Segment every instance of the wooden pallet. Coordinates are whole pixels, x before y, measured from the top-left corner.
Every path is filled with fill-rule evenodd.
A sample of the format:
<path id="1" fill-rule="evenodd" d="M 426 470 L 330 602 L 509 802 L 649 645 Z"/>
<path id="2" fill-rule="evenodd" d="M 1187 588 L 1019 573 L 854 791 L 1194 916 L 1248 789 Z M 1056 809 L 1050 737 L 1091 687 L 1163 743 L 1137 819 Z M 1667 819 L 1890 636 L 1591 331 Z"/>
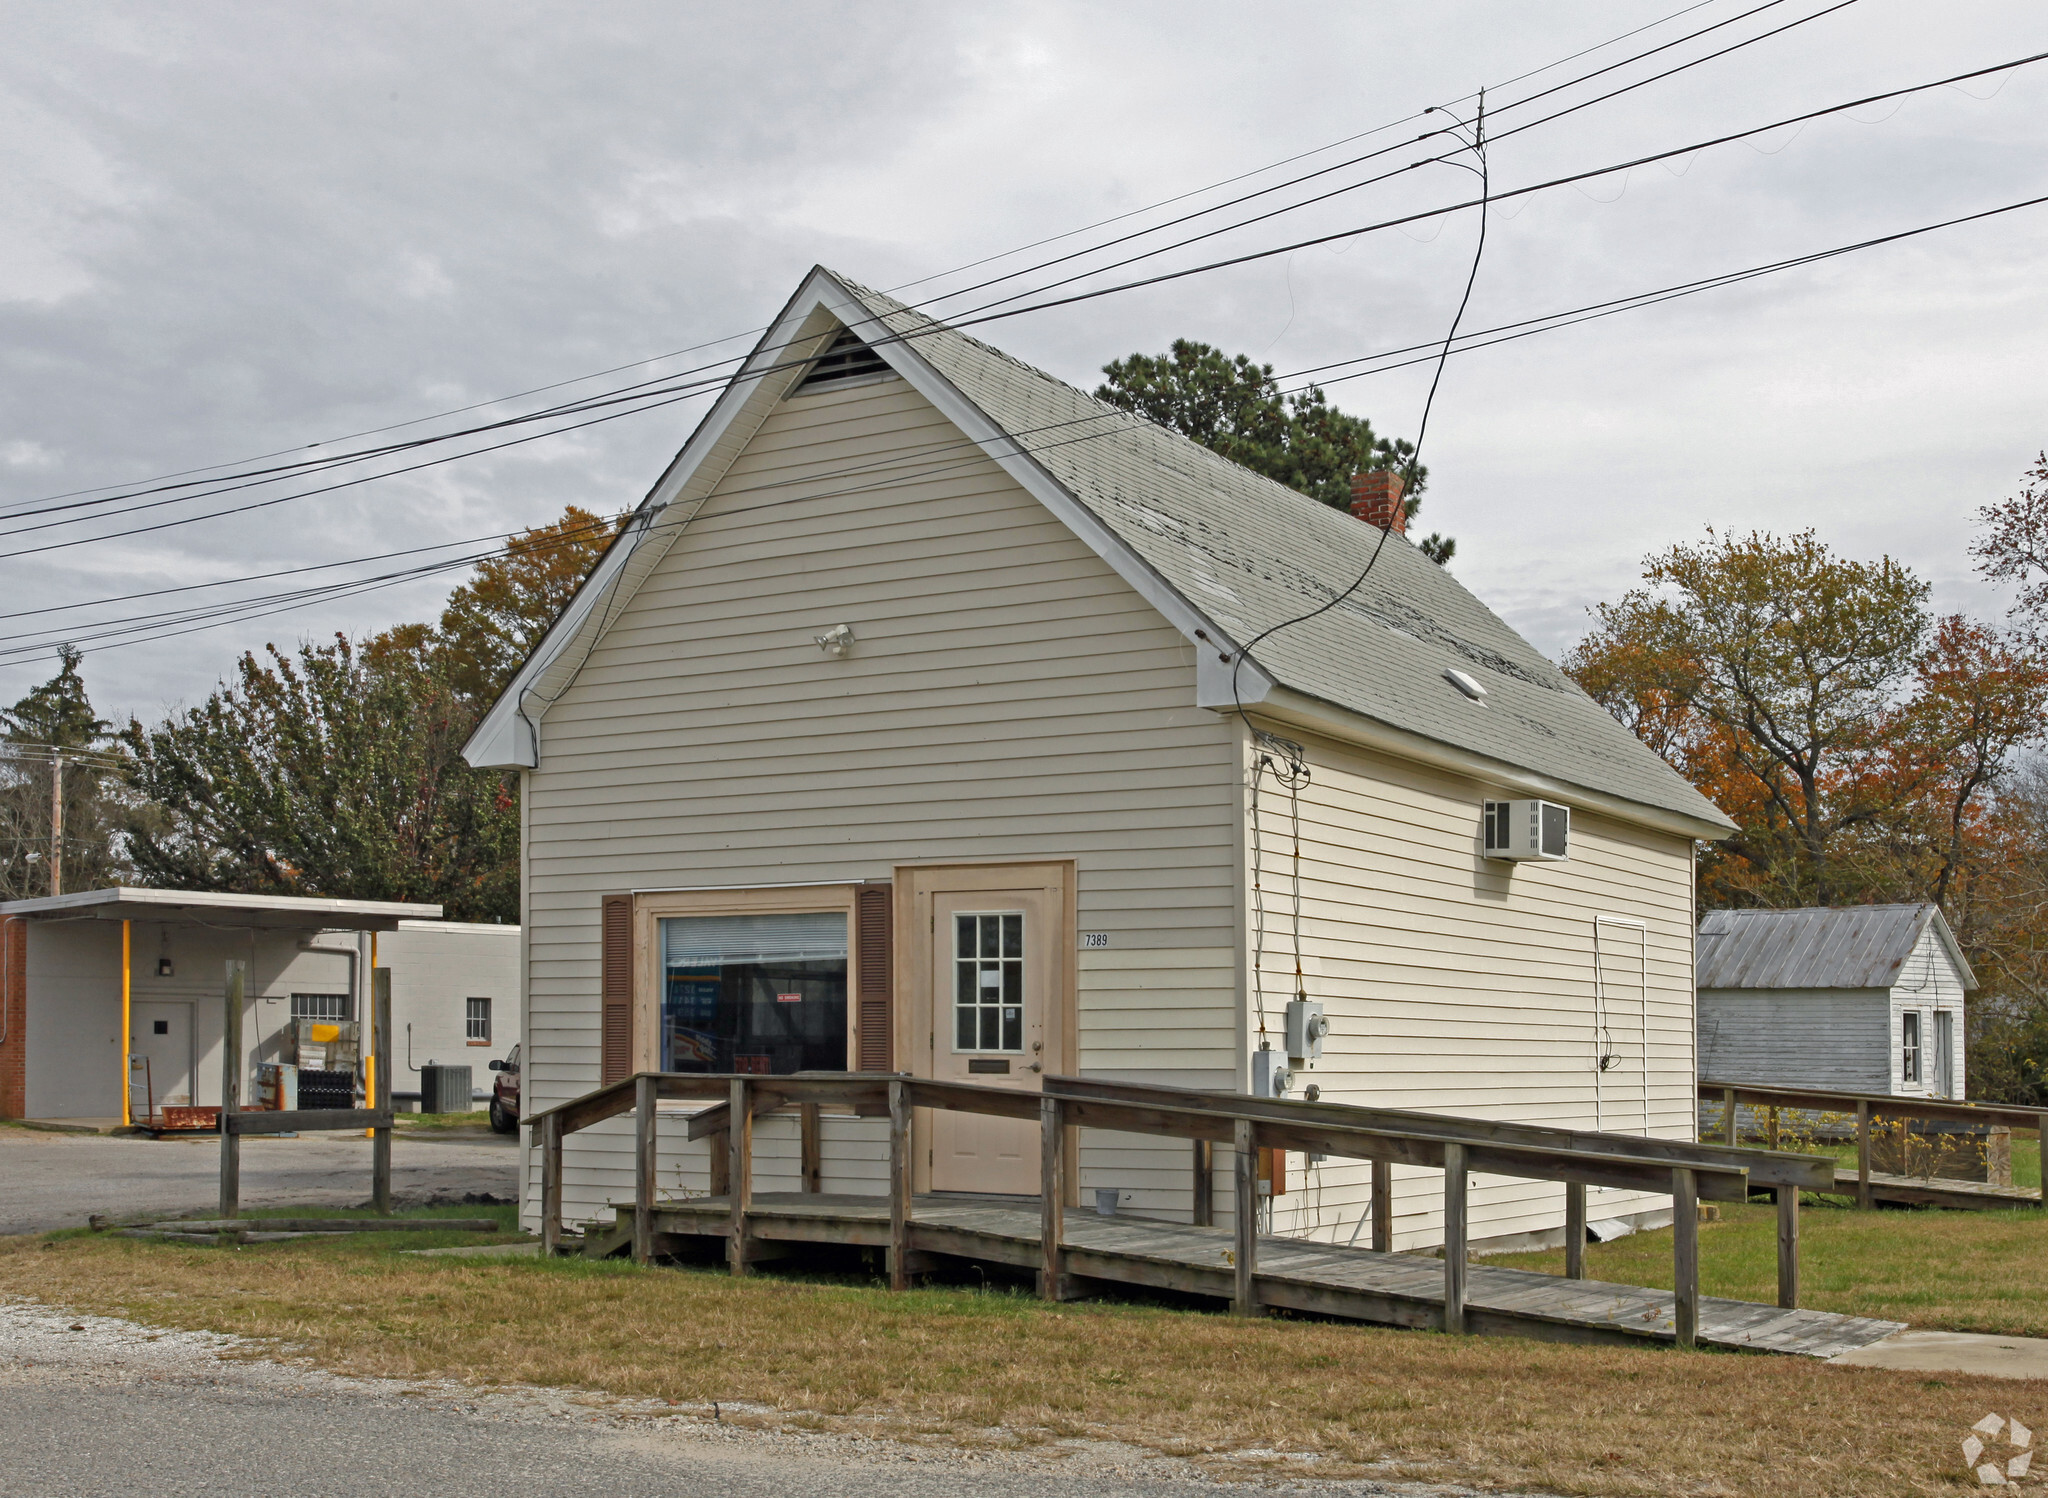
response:
<path id="1" fill-rule="evenodd" d="M 1444 1269 L 1439 1259 L 1273 1236 L 1258 1239 L 1256 1285 L 1259 1303 L 1383 1325 L 1434 1329 L 1443 1324 Z M 1468 1269 L 1467 1331 L 1565 1341 L 1633 1345 L 1672 1343 L 1677 1339 L 1673 1293 L 1475 1264 Z M 1235 1291 L 1232 1231 L 1130 1217 L 1066 1216 L 1063 1259 L 1075 1294 L 1096 1280 L 1230 1299 Z M 1701 1346 L 1826 1358 L 1875 1342 L 1903 1328 L 1893 1322 L 1702 1296 L 1698 1335 Z M 1036 1200 L 1001 1201 L 922 1197 L 915 1202 L 910 1232 L 912 1252 L 1035 1270 L 1042 1264 L 1040 1208 Z M 783 1245 L 834 1244 L 887 1249 L 890 1234 L 888 1202 L 880 1197 L 763 1193 L 754 1195 L 746 1219 L 750 1259 L 790 1251 Z M 656 1203 L 653 1231 L 678 1238 L 726 1239 L 732 1230 L 729 1198 L 705 1197 Z M 621 1207 L 618 1222 L 630 1228 L 633 1208 Z"/>

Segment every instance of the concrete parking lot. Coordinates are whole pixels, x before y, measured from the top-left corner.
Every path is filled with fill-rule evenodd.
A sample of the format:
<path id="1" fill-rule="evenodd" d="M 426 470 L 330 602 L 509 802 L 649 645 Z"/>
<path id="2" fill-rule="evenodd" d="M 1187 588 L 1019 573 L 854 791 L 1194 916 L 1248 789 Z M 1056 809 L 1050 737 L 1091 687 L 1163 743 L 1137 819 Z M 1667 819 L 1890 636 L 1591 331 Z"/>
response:
<path id="1" fill-rule="evenodd" d="M 54 1133 L 0 1126 L 0 1233 L 24 1233 L 84 1226 L 92 1213 L 112 1217 L 213 1211 L 218 1203 L 219 1137 L 168 1139 Z M 370 1140 L 361 1136 L 328 1134 L 295 1138 L 251 1136 L 243 1141 L 240 1198 L 245 1206 L 351 1206 L 365 1204 L 371 1191 Z M 485 1194 L 508 1201 L 517 1197 L 519 1152 L 516 1138 L 480 1132 L 420 1138 L 401 1131 L 393 1140 L 393 1194 L 400 1205 L 419 1205 Z"/>

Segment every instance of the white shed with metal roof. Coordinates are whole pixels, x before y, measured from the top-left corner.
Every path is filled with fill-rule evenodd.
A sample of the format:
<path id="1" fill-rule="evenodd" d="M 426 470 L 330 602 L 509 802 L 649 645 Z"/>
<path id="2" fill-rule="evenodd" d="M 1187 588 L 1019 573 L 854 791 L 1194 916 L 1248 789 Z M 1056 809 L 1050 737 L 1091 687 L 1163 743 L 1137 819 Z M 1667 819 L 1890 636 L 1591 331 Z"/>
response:
<path id="1" fill-rule="evenodd" d="M 1875 1094 L 1960 1099 L 1965 1097 L 1964 995 L 1978 983 L 1939 908 L 1931 903 L 1711 912 L 1702 919 L 1697 946 L 1700 1079 Z"/>
<path id="2" fill-rule="evenodd" d="M 859 1067 L 1034 1088 L 1045 1071 L 1253 1092 L 1291 1075 L 1290 1095 L 1691 1138 L 1693 1131 L 1693 845 L 1732 829 L 1727 818 L 1402 533 L 1318 503 L 827 270 L 810 274 L 464 750 L 471 763 L 522 770 L 527 1016 L 522 1086 L 529 1111 L 553 1106 L 638 1069 L 762 1072 Z M 918 1191 L 1035 1192 L 1037 1135 L 1010 1121 L 937 1114 L 915 1120 Z M 1185 1147 L 1083 1130 L 1076 1150 L 1080 1200 L 1186 1218 L 1192 1191 Z M 1369 1203 L 1365 1165 L 1282 1159 L 1272 1225 L 1338 1240 L 1356 1236 Z M 589 1219 L 631 1191 L 632 1136 L 620 1120 L 570 1139 L 562 1190 L 569 1220 Z M 1471 1200 L 1474 1238 L 1523 1243 L 1561 1230 L 1563 1188 L 1481 1179 Z M 879 1190 L 888 1140 L 874 1119 L 825 1119 L 824 1190 Z M 1395 1170 L 1396 1243 L 1440 1242 L 1439 1184 Z M 764 1191 L 795 1177 L 795 1124 L 770 1118 L 756 1139 Z M 706 1148 L 676 1144 L 661 1157 L 662 1189 L 707 1190 Z M 1321 1004 L 1329 1036 L 1289 1070 L 1288 1005 Z M 1596 1191 L 1596 1216 L 1656 1220 L 1669 1199 Z"/>

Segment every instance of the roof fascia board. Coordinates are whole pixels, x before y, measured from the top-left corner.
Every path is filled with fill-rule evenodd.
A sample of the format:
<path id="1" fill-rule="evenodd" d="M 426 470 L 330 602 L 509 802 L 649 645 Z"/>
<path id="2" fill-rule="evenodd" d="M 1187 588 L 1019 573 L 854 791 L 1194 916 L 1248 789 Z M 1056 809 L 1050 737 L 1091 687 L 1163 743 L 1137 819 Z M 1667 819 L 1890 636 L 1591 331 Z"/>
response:
<path id="1" fill-rule="evenodd" d="M 1939 940 L 1957 969 L 1965 991 L 1977 989 L 1979 983 L 1971 966 L 1963 954 L 1948 923 L 1938 906 L 1929 904 L 1929 922 L 1935 930 Z"/>
<path id="2" fill-rule="evenodd" d="M 1254 661 L 1246 660 L 1234 695 L 1225 672 L 1219 685 L 1202 645 L 1211 643 L 1215 654 L 1236 654 L 1234 642 L 1216 623 L 1195 606 L 1026 451 L 1018 439 L 1004 430 L 917 351 L 915 336 L 896 336 L 883 318 L 828 272 L 819 276 L 826 307 L 852 330 L 880 326 L 892 336 L 874 341 L 870 346 L 991 460 L 1051 512 L 1197 648 L 1198 703 L 1217 708 L 1262 701 L 1274 683 Z"/>
<path id="3" fill-rule="evenodd" d="M 124 886 L 111 886 L 93 890 L 0 903 L 0 916 L 62 916 L 90 914 L 107 907 L 216 910 L 226 913 L 242 912 L 279 917 L 300 917 L 309 920 L 332 916 L 355 919 L 416 920 L 438 927 L 441 906 L 405 902 L 359 901 L 313 897 L 269 896 Z"/>
<path id="4" fill-rule="evenodd" d="M 1693 839 L 1719 841 L 1736 829 L 1732 822 L 1718 823 L 1584 788 L 1386 724 L 1287 687 L 1275 685 L 1260 704 L 1261 716 L 1318 733 L 1337 741 L 1434 766 L 1537 798 L 1550 800 L 1646 828 Z"/>
<path id="5" fill-rule="evenodd" d="M 823 302 L 817 291 L 830 278 L 820 269 L 812 270 L 627 523 L 626 531 L 605 555 L 465 744 L 462 757 L 476 768 L 536 768 L 539 762 L 538 724 L 554 698 L 572 681 L 616 612 L 609 607 L 615 596 L 622 606 L 695 514 L 657 536 L 653 521 L 690 488 L 700 504 L 730 463 L 710 464 L 721 442 L 766 388 L 773 373 L 785 373 L 784 388 L 796 378 L 787 352 L 803 334 L 803 325 Z M 658 544 L 643 557 L 651 539 Z M 545 699 L 528 705 L 530 695 Z"/>

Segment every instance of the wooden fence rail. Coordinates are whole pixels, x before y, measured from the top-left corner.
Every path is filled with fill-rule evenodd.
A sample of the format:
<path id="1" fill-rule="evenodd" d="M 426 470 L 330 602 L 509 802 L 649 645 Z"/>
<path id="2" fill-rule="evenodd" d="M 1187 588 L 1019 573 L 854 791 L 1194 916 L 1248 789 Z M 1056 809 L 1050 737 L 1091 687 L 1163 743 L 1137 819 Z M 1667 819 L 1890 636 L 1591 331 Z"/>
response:
<path id="1" fill-rule="evenodd" d="M 1395 1163 L 1442 1171 L 1444 1178 L 1444 1329 L 1457 1333 L 1465 1324 L 1467 1182 L 1473 1173 L 1563 1182 L 1566 1188 L 1566 1274 L 1583 1278 L 1587 1186 L 1670 1194 L 1676 1215 L 1674 1255 L 1678 1341 L 1693 1346 L 1699 1303 L 1698 1200 L 1744 1201 L 1752 1180 L 1776 1187 L 1791 1204 L 1793 1232 L 1781 1237 L 1780 1300 L 1797 1301 L 1797 1189 L 1817 1185 L 1814 1157 L 1329 1103 L 1310 1103 L 1069 1077 L 1047 1077 L 1038 1093 L 882 1073 L 839 1072 L 770 1077 L 641 1072 L 529 1117 L 541 1149 L 541 1237 L 547 1254 L 560 1250 L 563 1144 L 568 1135 L 622 1114 L 635 1114 L 633 1254 L 644 1263 L 653 1257 L 658 1105 L 664 1100 L 708 1103 L 688 1120 L 688 1137 L 711 1142 L 714 1195 L 724 1197 L 731 1214 L 727 1260 L 736 1275 L 748 1272 L 754 1119 L 793 1107 L 799 1116 L 803 1191 L 819 1191 L 818 1114 L 827 1104 L 889 1120 L 889 1282 L 899 1290 L 909 1282 L 912 1187 L 911 1127 L 914 1109 L 948 1109 L 1037 1122 L 1040 1130 L 1041 1294 L 1058 1298 L 1064 1287 L 1067 1131 L 1084 1127 L 1189 1140 L 1194 1152 L 1196 1218 L 1213 1218 L 1214 1146 L 1227 1145 L 1235 1156 L 1234 1311 L 1259 1314 L 1257 1213 L 1259 1150 L 1305 1150 L 1372 1162 L 1372 1247 L 1392 1251 L 1391 1168 Z"/>
<path id="2" fill-rule="evenodd" d="M 1959 1121 L 2033 1132 L 2040 1138 L 2048 1109 L 1787 1087 L 1742 1082 L 1702 1081 L 1698 1087 L 1699 1098 L 1723 1103 L 1723 1138 L 1730 1147 L 1737 1143 L 1739 1107 L 1743 1105 L 1767 1110 L 1766 1138 L 1773 1151 L 1779 1141 L 1780 1110 L 1854 1115 L 1856 1131 L 1857 1175 L 1855 1198 L 1858 1208 L 1871 1209 L 1875 1187 L 1872 1159 L 1872 1125 L 1885 1119 Z M 1832 1177 L 1825 1186 L 1807 1188 L 1837 1193 L 1840 1188 Z M 2048 1184 L 2034 1198 L 2040 1204 L 2048 1207 Z"/>

